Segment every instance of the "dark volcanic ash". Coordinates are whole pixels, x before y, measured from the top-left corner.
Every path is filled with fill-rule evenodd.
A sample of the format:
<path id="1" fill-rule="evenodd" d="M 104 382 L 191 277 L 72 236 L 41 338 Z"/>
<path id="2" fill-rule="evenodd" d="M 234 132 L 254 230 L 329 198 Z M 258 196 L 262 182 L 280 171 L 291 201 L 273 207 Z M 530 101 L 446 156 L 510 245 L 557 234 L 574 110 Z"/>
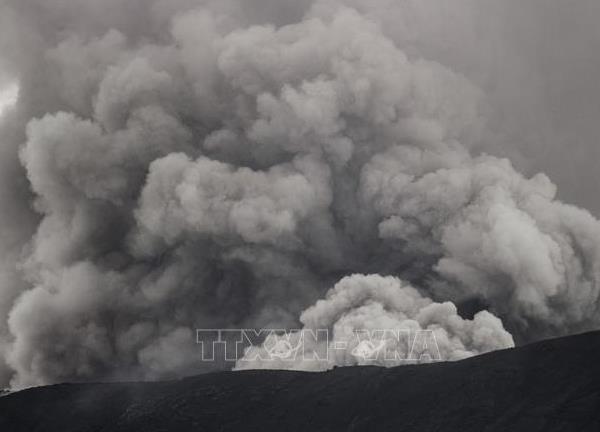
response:
<path id="1" fill-rule="evenodd" d="M 522 176 L 508 160 L 480 152 L 500 140 L 489 124 L 490 107 L 484 86 L 447 66 L 424 47 L 421 55 L 410 31 L 390 32 L 376 1 L 370 8 L 352 1 L 209 1 L 113 0 L 107 1 L 5 0 L 0 3 L 3 67 L 19 81 L 18 105 L 3 116 L 1 129 L 0 234 L 0 384 L 23 386 L 69 380 L 152 378 L 195 372 L 199 367 L 194 329 L 236 327 L 375 327 L 384 323 L 435 330 L 447 358 L 458 358 L 513 345 L 513 337 L 524 341 L 596 327 L 599 320 L 600 222 L 586 211 L 556 200 L 556 188 L 546 175 Z M 457 309 L 471 301 L 486 307 L 473 317 L 461 317 Z M 404 19 L 416 2 L 402 2 Z"/>

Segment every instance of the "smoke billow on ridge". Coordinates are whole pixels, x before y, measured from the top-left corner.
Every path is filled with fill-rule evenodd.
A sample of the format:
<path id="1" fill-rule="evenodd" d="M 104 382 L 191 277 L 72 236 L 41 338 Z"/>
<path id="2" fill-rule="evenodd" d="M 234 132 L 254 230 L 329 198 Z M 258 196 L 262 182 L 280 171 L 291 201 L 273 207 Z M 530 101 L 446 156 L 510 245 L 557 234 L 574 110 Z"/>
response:
<path id="1" fill-rule="evenodd" d="M 340 335 L 349 328 L 391 327 L 434 330 L 446 359 L 454 359 L 507 347 L 515 342 L 595 328 L 599 322 L 600 222 L 587 211 L 556 200 L 556 188 L 545 174 L 521 175 L 508 160 L 484 153 L 500 138 L 490 131 L 490 108 L 485 89 L 426 50 L 417 50 L 410 30 L 390 32 L 376 1 L 370 8 L 352 1 L 285 2 L 257 1 L 136 1 L 78 2 L 3 0 L 0 11 L 7 42 L 2 42 L 6 69 L 18 78 L 20 91 L 16 107 L 2 118 L 1 246 L 4 260 L 0 267 L 0 381 L 17 386 L 72 380 L 167 377 L 200 371 L 194 329 L 228 327 L 331 328 Z M 485 306 L 466 314 L 459 313 L 464 304 Z M 403 1 L 405 15 L 416 4 Z M 335 364 L 354 364 L 346 356 Z"/>

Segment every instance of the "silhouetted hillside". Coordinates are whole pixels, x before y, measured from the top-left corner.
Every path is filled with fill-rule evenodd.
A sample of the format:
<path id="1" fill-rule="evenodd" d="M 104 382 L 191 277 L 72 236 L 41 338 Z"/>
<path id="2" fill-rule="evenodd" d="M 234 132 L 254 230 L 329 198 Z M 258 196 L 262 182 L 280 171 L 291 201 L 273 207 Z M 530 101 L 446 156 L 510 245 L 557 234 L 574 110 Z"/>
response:
<path id="1" fill-rule="evenodd" d="M 596 432 L 600 430 L 600 332 L 546 341 L 515 349 L 496 352 L 459 362 L 400 367 L 391 369 L 368 367 L 339 368 L 325 373 L 311 373 L 280 371 L 254 371 L 215 373 L 171 382 L 100 384 L 64 384 L 26 390 L 0 398 L 0 431 L 12 432 L 55 431 L 137 431 L 324 431 L 496 431 L 559 431 Z"/>

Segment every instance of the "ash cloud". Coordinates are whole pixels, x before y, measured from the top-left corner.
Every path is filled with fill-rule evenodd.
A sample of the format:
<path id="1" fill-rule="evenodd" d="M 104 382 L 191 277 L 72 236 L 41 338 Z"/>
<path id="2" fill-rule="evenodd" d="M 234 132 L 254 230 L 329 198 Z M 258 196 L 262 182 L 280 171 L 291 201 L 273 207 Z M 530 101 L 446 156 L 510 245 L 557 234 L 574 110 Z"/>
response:
<path id="1" fill-rule="evenodd" d="M 360 316 L 368 327 L 385 318 L 401 329 L 408 320 L 445 331 L 444 351 L 453 359 L 512 345 L 513 338 L 520 342 L 598 327 L 600 223 L 590 212 L 556 200 L 556 187 L 545 174 L 521 174 L 504 155 L 523 155 L 521 145 L 503 145 L 514 137 L 505 131 L 524 131 L 517 114 L 538 106 L 538 94 L 528 95 L 501 128 L 511 98 L 501 99 L 502 90 L 523 82 L 509 77 L 494 88 L 484 56 L 492 41 L 503 40 L 494 31 L 468 46 L 474 24 L 493 16 L 512 16 L 513 8 L 461 1 L 449 12 L 457 21 L 440 19 L 439 2 L 397 2 L 388 15 L 387 2 L 248 0 L 244 1 L 144 0 L 77 1 L 5 0 L 0 3 L 2 68 L 19 82 L 19 101 L 1 118 L 0 245 L 4 258 L 0 268 L 0 381 L 17 387 L 69 380 L 159 378 L 199 371 L 194 328 L 310 327 L 317 321 L 330 328 Z M 470 302 L 487 306 L 470 320 L 457 315 L 461 304 Z M 523 157 L 514 158 L 520 168 L 532 169 Z M 536 137 L 524 132 L 524 149 Z M 522 72 L 526 62 L 507 62 Z M 347 295 L 360 299 L 336 306 Z M 405 309 L 411 300 L 423 307 Z"/>
<path id="2" fill-rule="evenodd" d="M 456 307 L 452 302 L 437 303 L 421 295 L 419 291 L 396 278 L 377 275 L 352 275 L 341 280 L 326 294 L 326 298 L 318 301 L 301 315 L 302 330 L 281 336 L 271 334 L 262 345 L 249 347 L 242 358 L 236 363 L 236 369 L 284 369 L 322 371 L 336 366 L 375 365 L 388 367 L 441 360 L 452 361 L 495 350 L 514 346 L 513 337 L 504 329 L 501 320 L 485 310 L 476 313 L 472 320 L 465 320 L 458 315 Z M 327 330 L 328 338 L 319 338 L 319 331 Z"/>

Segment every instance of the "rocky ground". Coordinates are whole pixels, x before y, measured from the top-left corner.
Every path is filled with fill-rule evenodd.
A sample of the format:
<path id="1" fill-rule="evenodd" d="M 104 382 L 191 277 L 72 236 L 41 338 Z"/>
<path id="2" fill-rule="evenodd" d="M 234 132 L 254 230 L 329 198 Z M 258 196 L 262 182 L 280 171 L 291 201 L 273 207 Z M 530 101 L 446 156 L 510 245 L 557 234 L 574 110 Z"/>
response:
<path id="1" fill-rule="evenodd" d="M 600 332 L 546 341 L 515 349 L 496 352 L 458 362 L 393 368 L 361 367 L 338 368 L 324 373 L 268 371 L 225 372 L 198 376 L 176 381 L 151 383 L 63 384 L 15 392 L 0 398 L 0 431 L 12 432 L 55 431 L 150 432 L 157 431 L 387 431 L 512 431 L 559 431 L 596 432 L 600 430 Z"/>

